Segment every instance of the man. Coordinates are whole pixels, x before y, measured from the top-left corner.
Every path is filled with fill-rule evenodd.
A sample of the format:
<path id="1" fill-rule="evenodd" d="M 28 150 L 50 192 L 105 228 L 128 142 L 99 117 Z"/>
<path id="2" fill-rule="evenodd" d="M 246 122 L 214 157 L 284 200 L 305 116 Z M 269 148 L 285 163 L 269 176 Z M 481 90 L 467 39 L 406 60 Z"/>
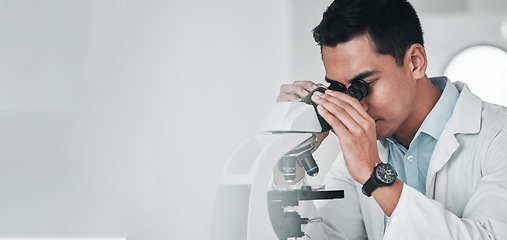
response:
<path id="1" fill-rule="evenodd" d="M 503 107 L 483 102 L 469 91 L 468 86 L 459 82 L 453 83 L 443 77 L 429 79 L 426 75 L 427 60 L 420 23 L 416 12 L 406 0 L 335 0 L 326 11 L 321 22 L 314 30 L 314 38 L 321 47 L 322 58 L 326 73 L 326 82 L 338 82 L 348 86 L 357 79 L 364 80 L 369 86 L 369 93 L 361 102 L 340 92 L 328 90 L 323 94 L 315 93 L 311 99 L 318 104 L 317 111 L 332 127 L 332 131 L 339 139 L 342 153 L 333 166 L 324 183 L 327 188 L 345 190 L 345 199 L 336 201 L 316 202 L 317 215 L 323 217 L 323 222 L 311 224 L 306 233 L 314 239 L 507 239 L 507 110 Z M 297 101 L 319 85 L 309 81 L 301 81 L 282 86 L 278 101 Z M 319 133 L 317 139 L 322 140 L 328 133 Z M 285 184 L 275 176 L 275 184 Z"/>

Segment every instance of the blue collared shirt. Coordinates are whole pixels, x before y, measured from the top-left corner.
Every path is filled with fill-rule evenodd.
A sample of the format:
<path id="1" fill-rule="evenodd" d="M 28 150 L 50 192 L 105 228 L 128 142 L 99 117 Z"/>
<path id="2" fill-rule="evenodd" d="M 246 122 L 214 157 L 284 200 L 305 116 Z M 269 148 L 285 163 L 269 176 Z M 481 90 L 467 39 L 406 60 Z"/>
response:
<path id="1" fill-rule="evenodd" d="M 389 149 L 388 163 L 392 165 L 398 174 L 398 178 L 404 183 L 416 189 L 424 195 L 426 192 L 426 177 L 431 157 L 436 144 L 446 124 L 450 118 L 459 95 L 459 93 L 455 86 L 445 77 L 431 79 L 432 83 L 439 89 L 444 91 L 434 107 L 426 117 L 407 149 L 399 143 L 392 136 L 380 141 L 385 146 L 387 145 Z"/>

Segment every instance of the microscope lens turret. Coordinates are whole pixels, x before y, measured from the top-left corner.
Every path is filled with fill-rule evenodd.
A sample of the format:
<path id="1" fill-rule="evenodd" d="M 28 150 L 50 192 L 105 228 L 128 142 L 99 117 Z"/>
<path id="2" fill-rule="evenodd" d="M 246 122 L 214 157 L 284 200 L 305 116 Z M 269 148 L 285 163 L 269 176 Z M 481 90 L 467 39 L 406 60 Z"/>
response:
<path id="1" fill-rule="evenodd" d="M 300 155 L 299 159 L 305 170 L 309 176 L 313 176 L 312 177 L 317 175 L 319 171 L 319 168 L 314 159 L 312 155 L 312 154 L 311 150 L 307 150 Z"/>
<path id="2" fill-rule="evenodd" d="M 290 183 L 292 183 L 296 176 L 296 164 L 300 167 L 304 168 L 308 175 L 315 176 L 319 173 L 319 169 L 312 155 L 312 151 L 315 146 L 316 140 L 315 134 L 311 136 L 311 137 L 294 149 L 290 151 L 281 158 L 278 162 L 278 168 L 283 175 L 285 180 Z"/>
<path id="3" fill-rule="evenodd" d="M 291 183 L 295 180 L 296 174 L 296 167 L 297 161 L 293 157 L 285 156 L 279 160 L 278 165 L 278 170 L 282 173 L 284 178 L 286 182 Z"/>

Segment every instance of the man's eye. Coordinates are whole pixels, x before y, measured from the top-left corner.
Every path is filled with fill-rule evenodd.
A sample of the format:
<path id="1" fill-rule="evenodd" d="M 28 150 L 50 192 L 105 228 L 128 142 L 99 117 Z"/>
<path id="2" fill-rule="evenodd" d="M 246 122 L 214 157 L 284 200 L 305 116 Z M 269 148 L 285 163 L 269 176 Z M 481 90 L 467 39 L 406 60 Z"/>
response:
<path id="1" fill-rule="evenodd" d="M 377 80 L 376 79 L 374 80 L 370 80 L 366 81 L 365 79 L 365 81 L 368 85 L 370 87 L 375 84 Z"/>

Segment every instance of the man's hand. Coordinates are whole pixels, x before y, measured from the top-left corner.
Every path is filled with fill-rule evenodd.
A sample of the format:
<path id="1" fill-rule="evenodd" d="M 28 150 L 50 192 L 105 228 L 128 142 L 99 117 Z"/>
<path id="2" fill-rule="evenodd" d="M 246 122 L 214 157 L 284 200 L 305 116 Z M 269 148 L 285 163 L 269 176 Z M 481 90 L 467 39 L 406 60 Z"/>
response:
<path id="1" fill-rule="evenodd" d="M 319 113 L 331 126 L 333 131 L 339 139 L 345 163 L 348 171 L 352 178 L 363 185 L 369 178 L 376 164 L 381 162 L 378 153 L 376 138 L 376 125 L 374 120 L 367 113 L 368 108 L 367 104 L 363 105 L 356 99 L 340 92 L 328 90 L 324 93 L 314 93 L 312 100 L 318 105 L 317 109 Z M 403 187 L 403 184 L 398 178 L 393 185 L 380 188 L 373 191 L 372 195 L 387 216 L 391 216 L 400 198 Z"/>
<path id="2" fill-rule="evenodd" d="M 327 90 L 325 94 L 319 93 L 314 93 L 312 100 L 319 105 L 317 109 L 319 113 L 331 126 L 333 131 L 339 139 L 347 169 L 352 177 L 359 183 L 364 184 L 368 179 L 371 174 L 376 163 L 381 163 L 378 153 L 376 140 L 376 130 L 375 121 L 367 114 L 367 105 L 363 106 L 358 100 L 340 92 Z"/>
<path id="3" fill-rule="evenodd" d="M 301 100 L 303 98 L 308 95 L 308 93 L 318 87 L 323 87 L 328 88 L 322 84 L 317 84 L 310 81 L 295 81 L 294 83 L 290 84 L 285 84 L 280 87 L 280 94 L 277 99 L 278 102 L 297 102 Z"/>

